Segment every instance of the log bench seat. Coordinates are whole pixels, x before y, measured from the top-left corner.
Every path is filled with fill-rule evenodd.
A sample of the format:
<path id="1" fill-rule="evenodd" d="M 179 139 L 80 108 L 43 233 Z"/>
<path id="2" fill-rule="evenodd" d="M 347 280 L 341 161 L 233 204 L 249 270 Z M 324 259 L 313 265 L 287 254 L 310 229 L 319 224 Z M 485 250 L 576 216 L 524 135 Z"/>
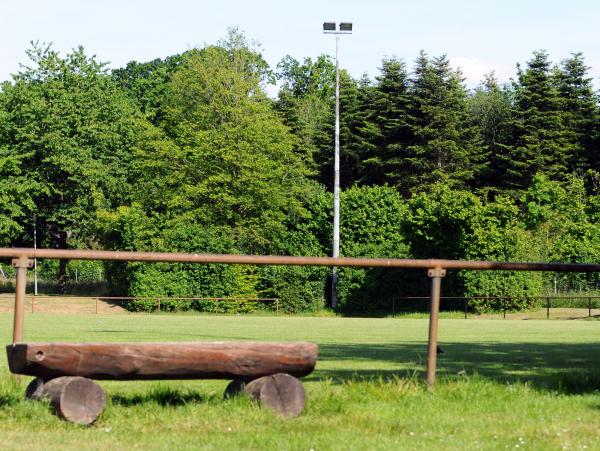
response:
<path id="1" fill-rule="evenodd" d="M 316 365 L 318 350 L 317 344 L 305 342 L 244 342 L 108 343 L 15 343 L 6 347 L 9 366 L 12 373 L 37 377 L 27 389 L 27 396 L 34 399 L 48 398 L 58 415 L 68 420 L 84 424 L 91 424 L 99 415 L 104 407 L 104 394 L 101 388 L 91 380 L 224 379 L 232 381 L 226 389 L 226 397 L 243 391 L 284 416 L 297 416 L 303 408 L 305 397 L 303 386 L 297 378 L 310 374 Z M 65 410 L 73 410 L 77 414 L 72 419 Z M 86 412 L 86 403 L 91 405 L 93 412 Z"/>

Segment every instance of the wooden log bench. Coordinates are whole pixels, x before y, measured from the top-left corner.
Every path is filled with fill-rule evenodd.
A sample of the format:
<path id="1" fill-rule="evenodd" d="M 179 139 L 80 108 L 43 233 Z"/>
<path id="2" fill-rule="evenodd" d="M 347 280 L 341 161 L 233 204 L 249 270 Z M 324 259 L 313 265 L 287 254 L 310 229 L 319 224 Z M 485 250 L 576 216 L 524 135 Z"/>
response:
<path id="1" fill-rule="evenodd" d="M 67 420 L 83 424 L 92 424 L 98 417 L 105 406 L 105 397 L 102 388 L 92 380 L 222 379 L 231 380 L 225 392 L 225 397 L 244 392 L 284 416 L 298 416 L 306 403 L 304 389 L 298 378 L 311 374 L 316 364 L 318 349 L 317 344 L 304 342 L 246 342 L 116 343 L 18 343 L 6 346 L 10 372 L 36 377 L 27 389 L 26 396 L 33 399 L 49 399 L 55 413 Z"/>

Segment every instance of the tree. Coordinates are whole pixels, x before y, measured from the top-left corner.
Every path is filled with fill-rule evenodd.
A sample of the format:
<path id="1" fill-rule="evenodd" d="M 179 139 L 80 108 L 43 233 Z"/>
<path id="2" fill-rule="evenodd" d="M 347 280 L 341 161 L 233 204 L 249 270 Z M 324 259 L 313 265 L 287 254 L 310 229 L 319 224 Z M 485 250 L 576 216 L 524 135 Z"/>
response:
<path id="1" fill-rule="evenodd" d="M 595 93 L 591 78 L 587 76 L 589 70 L 581 53 L 576 53 L 561 62 L 560 68 L 555 68 L 553 75 L 557 86 L 562 125 L 566 130 L 567 137 L 572 147 L 570 151 L 570 159 L 567 163 L 569 171 L 575 171 L 581 174 L 591 167 L 596 166 L 596 162 L 594 156 L 595 144 L 594 140 L 597 129 L 597 121 L 599 112 L 598 97 Z"/>
<path id="2" fill-rule="evenodd" d="M 307 161 L 311 168 L 317 170 L 318 166 L 317 162 L 322 160 L 320 153 L 323 147 L 330 148 L 332 140 L 330 133 L 333 117 L 333 105 L 335 93 L 335 66 L 332 62 L 330 57 L 320 54 L 314 62 L 311 58 L 305 58 L 301 63 L 288 55 L 277 66 L 278 71 L 277 77 L 282 83 L 276 104 L 276 108 L 282 115 L 284 123 L 289 127 L 298 141 L 295 145 L 299 153 L 306 155 Z"/>
<path id="3" fill-rule="evenodd" d="M 150 156 L 144 156 L 136 161 L 143 178 L 142 186 L 154 187 L 159 182 L 162 190 L 139 189 L 139 201 L 146 206 L 160 206 L 158 212 L 169 217 L 193 212 L 197 221 L 207 224 L 230 227 L 236 237 L 236 244 L 249 252 L 268 251 L 275 236 L 284 229 L 289 217 L 304 215 L 303 199 L 309 187 L 306 177 L 309 172 L 300 155 L 294 151 L 292 136 L 273 110 L 270 102 L 261 88 L 262 67 L 252 62 L 256 59 L 245 49 L 211 46 L 188 53 L 183 63 L 173 75 L 163 107 L 165 113 L 163 125 L 167 141 Z"/>
<path id="4" fill-rule="evenodd" d="M 372 127 L 371 140 L 374 146 L 365 156 L 362 162 L 364 175 L 362 179 L 368 183 L 381 184 L 387 182 L 393 185 L 399 185 L 405 175 L 400 169 L 403 165 L 403 159 L 406 155 L 408 145 L 413 142 L 410 111 L 411 101 L 409 90 L 409 78 L 404 62 L 393 58 L 382 60 L 381 74 L 377 77 L 373 95 L 369 102 L 374 110 L 373 119 L 376 128 Z"/>
<path id="5" fill-rule="evenodd" d="M 476 88 L 474 93 L 468 98 L 469 111 L 474 123 L 478 126 L 484 147 L 489 158 L 489 164 L 478 179 L 474 179 L 473 186 L 502 191 L 502 184 L 506 170 L 507 156 L 511 142 L 511 123 L 513 108 L 513 94 L 509 86 L 499 86 L 496 78 L 493 72 L 486 75 L 482 83 Z"/>
<path id="6" fill-rule="evenodd" d="M 11 188 L 6 192 L 22 194 L 22 202 L 11 207 L 14 217 L 30 224 L 29 212 L 37 214 L 41 245 L 62 248 L 82 245 L 95 246 L 94 225 L 96 213 L 101 209 L 114 207 L 127 200 L 130 194 L 129 173 L 130 149 L 134 144 L 143 119 L 134 104 L 123 94 L 106 72 L 105 65 L 86 55 L 81 47 L 63 57 L 49 47 L 35 44 L 27 53 L 32 63 L 16 75 L 12 83 L 4 83 L 0 98 L 0 146 L 2 158 L 2 181 L 11 183 Z M 67 261 L 60 261 L 60 280 L 63 284 Z M 18 227 L 23 230 L 23 221 Z"/>
<path id="7" fill-rule="evenodd" d="M 515 95 L 515 109 L 512 127 L 513 143 L 507 163 L 506 185 L 517 189 L 526 187 L 530 184 L 534 174 L 541 171 L 556 179 L 564 179 L 565 174 L 569 172 L 569 162 L 574 161 L 577 150 L 569 131 L 564 127 L 559 93 L 554 81 L 547 52 L 543 51 L 536 51 L 524 70 L 518 66 L 518 82 L 514 83 Z"/>
<path id="8" fill-rule="evenodd" d="M 118 85 L 128 93 L 136 102 L 141 110 L 152 123 L 156 125 L 161 121 L 160 109 L 171 75 L 183 61 L 184 56 L 179 54 L 170 56 L 164 59 L 158 58 L 148 62 L 142 63 L 131 61 L 123 68 L 116 69 L 112 71 L 112 75 Z"/>
<path id="9" fill-rule="evenodd" d="M 401 160 L 406 166 L 399 170 L 407 175 L 400 181 L 400 189 L 407 193 L 416 187 L 427 185 L 436 181 L 445 180 L 463 186 L 478 176 L 485 167 L 485 154 L 480 145 L 480 137 L 467 111 L 467 94 L 462 82 L 460 72 L 451 70 L 447 57 L 443 56 L 431 59 L 422 51 L 416 61 L 410 92 L 412 101 L 411 114 L 413 118 L 412 125 L 414 140 L 407 148 L 407 156 Z"/>

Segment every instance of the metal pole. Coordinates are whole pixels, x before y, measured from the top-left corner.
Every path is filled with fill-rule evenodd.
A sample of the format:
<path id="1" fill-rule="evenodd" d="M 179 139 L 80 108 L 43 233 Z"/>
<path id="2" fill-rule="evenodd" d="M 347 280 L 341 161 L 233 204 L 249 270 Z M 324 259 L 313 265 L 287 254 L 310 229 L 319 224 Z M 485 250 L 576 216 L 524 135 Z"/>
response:
<path id="1" fill-rule="evenodd" d="M 336 77 L 335 100 L 335 138 L 334 161 L 334 201 L 333 224 L 333 258 L 339 257 L 340 211 L 340 145 L 339 141 L 340 137 L 340 122 L 339 91 L 339 60 L 338 56 L 339 42 L 339 35 L 336 34 Z M 338 279 L 338 274 L 337 267 L 332 267 L 332 308 L 336 310 L 338 301 L 337 289 Z"/>
<path id="2" fill-rule="evenodd" d="M 26 288 L 26 281 L 27 269 L 31 267 L 33 262 L 24 256 L 17 259 L 14 259 L 12 263 L 16 270 L 16 279 L 15 300 L 13 322 L 13 343 L 22 342 L 23 340 L 24 318 L 24 303 Z"/>
<path id="3" fill-rule="evenodd" d="M 35 299 L 32 295 L 31 300 L 31 313 L 34 314 L 34 301 Z"/>
<path id="4" fill-rule="evenodd" d="M 36 296 L 38 295 L 37 266 L 37 258 L 34 258 L 34 295 Z M 34 249 L 37 249 L 37 218 L 35 214 L 34 217 Z"/>
<path id="5" fill-rule="evenodd" d="M 437 345 L 438 327 L 440 300 L 441 284 L 441 279 L 445 276 L 446 272 L 443 268 L 435 268 L 428 271 L 428 276 L 432 279 L 431 288 L 430 314 L 429 327 L 428 354 L 427 374 L 426 378 L 428 387 L 432 389 L 435 383 L 437 352 Z"/>
<path id="6" fill-rule="evenodd" d="M 546 307 L 547 311 L 547 319 L 549 319 L 550 315 L 550 297 L 547 297 L 547 303 Z"/>

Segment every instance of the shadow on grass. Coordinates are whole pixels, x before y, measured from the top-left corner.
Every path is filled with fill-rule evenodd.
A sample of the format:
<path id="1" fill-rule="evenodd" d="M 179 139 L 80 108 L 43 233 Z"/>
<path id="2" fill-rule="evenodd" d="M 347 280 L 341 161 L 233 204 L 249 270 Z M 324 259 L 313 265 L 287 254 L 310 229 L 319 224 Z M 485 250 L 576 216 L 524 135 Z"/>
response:
<path id="1" fill-rule="evenodd" d="M 17 396 L 10 394 L 0 394 L 0 408 L 11 406 L 17 404 L 20 400 Z"/>
<path id="2" fill-rule="evenodd" d="M 569 393 L 586 393 L 600 390 L 600 343 L 578 343 L 574 344 L 556 343 L 514 343 L 442 343 L 443 354 L 438 355 L 437 370 L 439 376 L 452 378 L 475 374 L 501 382 L 529 382 L 535 387 Z M 359 369 L 355 371 L 346 368 L 320 370 L 317 374 L 337 380 L 352 378 L 390 377 L 395 376 L 405 377 L 419 369 L 420 376 L 427 362 L 427 344 L 408 343 L 387 345 L 371 344 L 320 344 L 319 361 L 348 361 L 360 362 L 364 366 L 368 366 L 368 361 L 382 361 L 389 365 L 397 367 L 397 370 L 371 370 Z"/>
<path id="3" fill-rule="evenodd" d="M 168 406 L 172 407 L 181 406 L 191 403 L 200 403 L 207 402 L 210 398 L 202 395 L 196 392 L 165 388 L 165 389 L 152 390 L 147 392 L 129 395 L 115 395 L 111 396 L 112 403 L 121 406 L 131 406 L 151 403 L 155 403 L 164 406 Z"/>

